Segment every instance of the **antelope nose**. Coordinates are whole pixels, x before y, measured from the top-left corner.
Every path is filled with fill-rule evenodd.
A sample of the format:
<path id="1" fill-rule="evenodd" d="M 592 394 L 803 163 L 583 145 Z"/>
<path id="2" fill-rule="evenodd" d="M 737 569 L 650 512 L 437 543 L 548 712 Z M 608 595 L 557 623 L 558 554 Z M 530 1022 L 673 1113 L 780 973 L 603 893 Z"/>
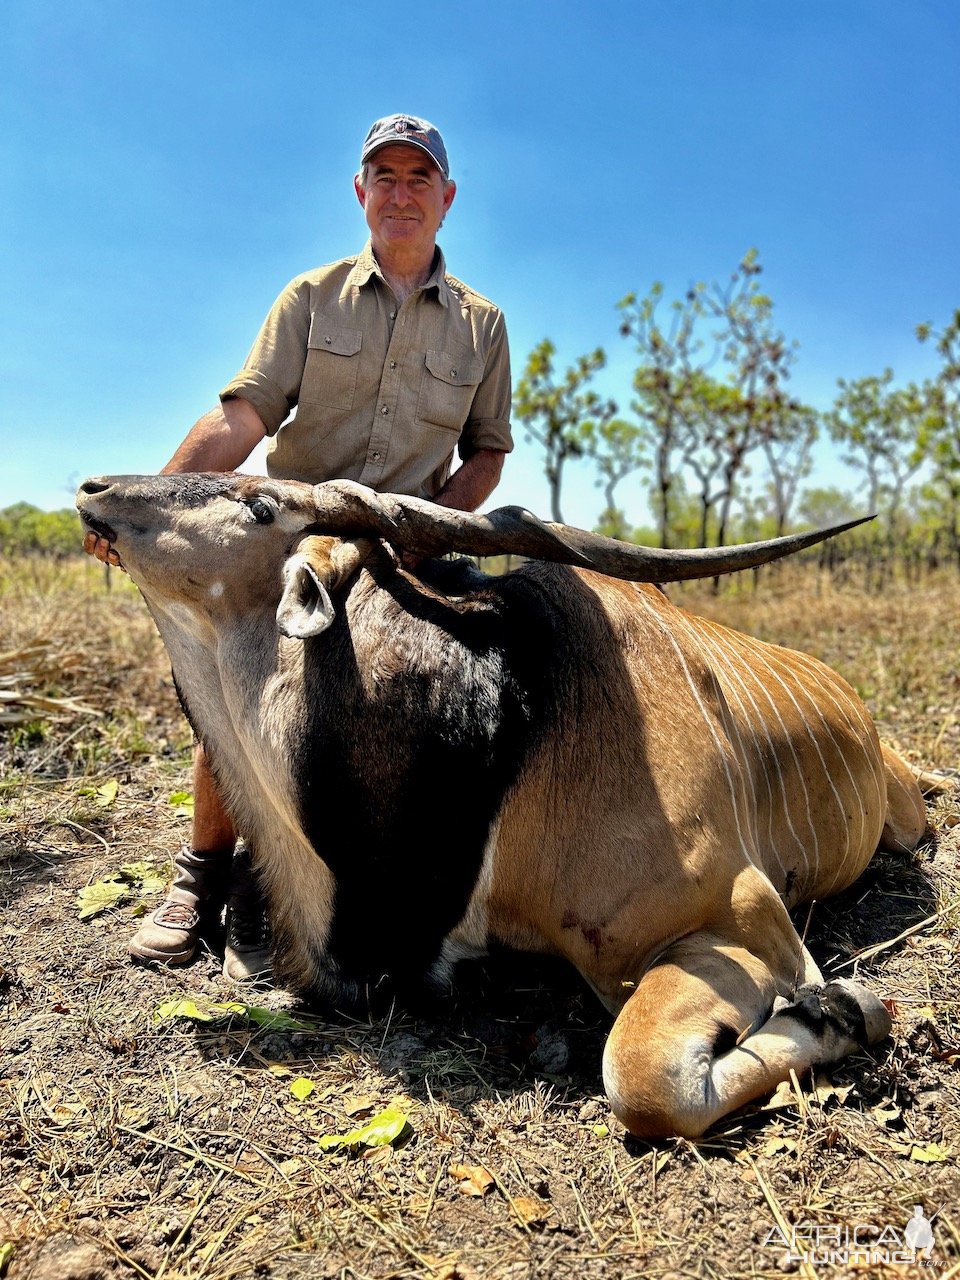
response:
<path id="1" fill-rule="evenodd" d="M 99 478 L 91 478 L 84 481 L 79 489 L 79 493 L 90 496 L 94 496 L 108 490 L 111 486 L 110 481 Z"/>

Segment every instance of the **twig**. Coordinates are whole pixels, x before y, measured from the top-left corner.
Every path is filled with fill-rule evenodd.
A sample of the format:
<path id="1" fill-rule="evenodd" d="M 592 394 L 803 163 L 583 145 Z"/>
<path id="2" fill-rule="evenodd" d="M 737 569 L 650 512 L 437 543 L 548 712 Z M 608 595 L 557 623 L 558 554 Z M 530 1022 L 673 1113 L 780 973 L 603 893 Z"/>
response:
<path id="1" fill-rule="evenodd" d="M 204 1194 L 198 1199 L 197 1203 L 177 1235 L 167 1248 L 165 1256 L 153 1280 L 161 1280 L 173 1255 L 185 1239 L 200 1213 L 205 1207 L 225 1176 L 225 1170 L 220 1169 Z"/>
<path id="2" fill-rule="evenodd" d="M 921 931 L 951 912 L 957 910 L 960 904 L 953 903 L 900 933 L 895 937 L 859 951 L 847 960 L 835 967 L 839 969 L 857 964 L 895 946 L 896 944 Z"/>
<path id="3" fill-rule="evenodd" d="M 86 835 L 91 836 L 100 842 L 106 852 L 110 853 L 110 846 L 107 840 L 94 831 L 70 820 L 63 818 L 55 818 L 50 821 L 49 826 L 65 826 Z"/>
<path id="4" fill-rule="evenodd" d="M 270 1190 L 270 1184 L 262 1182 L 246 1174 L 235 1166 L 206 1154 L 194 1143 L 192 1149 L 131 1127 L 117 1125 L 117 1131 L 149 1143 L 169 1149 L 196 1161 L 230 1174 L 262 1190 Z"/>
<path id="5" fill-rule="evenodd" d="M 773 1192 L 752 1156 L 745 1152 L 745 1159 L 755 1176 L 776 1223 L 786 1241 L 792 1241 L 792 1231 Z M 804 1280 L 818 1280 L 815 1268 L 808 1261 L 801 1261 L 800 1266 L 800 1273 Z"/>

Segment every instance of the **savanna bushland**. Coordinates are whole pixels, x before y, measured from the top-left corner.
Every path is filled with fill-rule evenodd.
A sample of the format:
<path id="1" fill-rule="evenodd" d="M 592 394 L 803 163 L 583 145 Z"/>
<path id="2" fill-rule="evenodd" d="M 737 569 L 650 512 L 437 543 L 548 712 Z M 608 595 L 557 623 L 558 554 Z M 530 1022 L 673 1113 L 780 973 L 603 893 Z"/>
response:
<path id="1" fill-rule="evenodd" d="M 913 855 L 880 855 L 847 893 L 805 909 L 797 923 L 825 973 L 864 979 L 887 1001 L 895 1021 L 891 1038 L 728 1118 L 698 1141 L 636 1142 L 612 1118 L 601 1087 L 600 1057 L 609 1019 L 572 974 L 548 959 L 508 956 L 461 966 L 456 997 L 432 1012 L 325 1021 L 281 991 L 229 985 L 212 950 L 181 971 L 134 967 L 124 946 L 139 917 L 159 901 L 174 851 L 189 833 L 191 740 L 151 618 L 126 577 L 77 556 L 77 518 L 17 504 L 0 513 L 0 1090 L 0 1273 L 16 1280 L 229 1280 L 232 1276 L 461 1279 L 960 1275 L 960 801 L 955 793 L 930 798 L 928 835 Z M 659 285 L 620 301 L 620 331 L 638 360 L 627 407 L 601 389 L 606 353 L 599 347 L 560 372 L 549 338 L 531 351 L 515 395 L 516 423 L 542 455 L 554 520 L 575 467 L 597 483 L 600 531 L 664 546 L 715 545 L 876 513 L 877 520 L 795 562 L 717 583 L 669 589 L 679 603 L 774 642 L 810 651 L 840 671 L 865 698 L 883 737 L 918 767 L 951 771 L 960 766 L 960 317 L 916 327 L 940 363 L 923 383 L 900 383 L 890 368 L 840 380 L 832 407 L 816 411 L 790 390 L 798 349 L 776 326 L 752 250 L 724 282 L 699 282 L 671 303 Z M 857 479 L 852 488 L 810 486 L 816 446 L 827 435 Z M 403 909 L 413 884 L 370 883 L 368 929 Z M 903 1262 L 906 1224 L 919 1206 L 934 1229 L 930 1256 Z M 624 513 L 640 494 L 654 520 L 636 529 Z"/>
<path id="2" fill-rule="evenodd" d="M 598 1066 L 609 1019 L 573 975 L 552 961 L 513 956 L 462 966 L 455 1000 L 429 1014 L 323 1021 L 281 992 L 228 984 L 212 951 L 182 970 L 155 971 L 129 964 L 124 945 L 139 916 L 159 900 L 173 852 L 188 833 L 191 741 L 151 619 L 128 579 L 79 556 L 13 551 L 2 560 L 0 644 L 0 1089 L 0 1271 L 15 1280 L 94 1280 L 99 1277 L 226 1280 L 230 1277 L 550 1277 L 954 1275 L 960 1271 L 960 1006 L 960 807 L 949 795 L 930 803 L 930 834 L 911 856 L 880 855 L 853 889 L 797 920 L 825 971 L 861 977 L 889 1002 L 896 1024 L 890 1039 L 723 1121 L 700 1142 L 627 1139 L 605 1102 Z M 670 589 L 678 602 L 777 642 L 810 650 L 840 670 L 864 696 L 884 736 L 919 766 L 954 769 L 960 757 L 956 639 L 960 583 L 946 567 L 906 581 L 900 567 L 880 592 L 866 590 L 859 566 L 832 569 L 817 556 L 722 584 Z M 827 1266 L 801 1251 L 857 1228 L 859 1242 L 890 1250 L 918 1204 L 932 1221 L 936 1243 L 930 1266 L 864 1267 L 848 1249 Z M 368 928 L 399 911 L 415 885 L 370 883 Z"/>

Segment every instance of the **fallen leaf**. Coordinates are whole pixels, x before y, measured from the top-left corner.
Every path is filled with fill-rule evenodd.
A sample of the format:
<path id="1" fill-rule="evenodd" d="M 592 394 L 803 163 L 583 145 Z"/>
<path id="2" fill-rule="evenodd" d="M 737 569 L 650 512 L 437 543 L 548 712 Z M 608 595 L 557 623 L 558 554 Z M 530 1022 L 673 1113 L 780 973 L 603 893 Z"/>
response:
<path id="1" fill-rule="evenodd" d="M 854 1085 L 836 1086 L 826 1075 L 821 1075 L 816 1078 L 814 1089 L 815 1096 L 821 1105 L 836 1099 L 840 1104 L 845 1103 L 849 1095 L 853 1091 Z"/>
<path id="2" fill-rule="evenodd" d="M 345 1114 L 351 1117 L 364 1115 L 373 1111 L 375 1104 L 375 1100 L 365 1097 L 349 1096 L 344 1098 L 342 1106 Z"/>
<path id="3" fill-rule="evenodd" d="M 149 893 L 158 892 L 166 887 L 166 879 L 159 872 L 156 864 L 146 861 L 123 863 L 119 869 L 119 874 L 142 893 Z"/>
<path id="4" fill-rule="evenodd" d="M 403 1113 L 393 1108 L 388 1108 L 364 1125 L 342 1135 L 323 1135 L 318 1140 L 318 1144 L 323 1151 L 335 1151 L 344 1149 L 371 1148 L 391 1145 L 403 1136 L 410 1128 L 409 1121 Z"/>
<path id="5" fill-rule="evenodd" d="M 780 1083 L 767 1101 L 762 1104 L 761 1110 L 765 1111 L 782 1109 L 796 1104 L 797 1099 L 791 1082 L 787 1080 Z"/>
<path id="6" fill-rule="evenodd" d="M 220 1021 L 232 1017 L 241 1017 L 265 1029 L 307 1031 L 312 1029 L 310 1025 L 300 1021 L 283 1012 L 236 1002 L 220 1002 L 198 1001 L 189 997 L 176 997 L 163 1003 L 156 1008 L 153 1015 L 154 1022 L 177 1018 L 206 1022 Z"/>
<path id="7" fill-rule="evenodd" d="M 763 1155 L 768 1157 L 783 1154 L 788 1154 L 796 1151 L 798 1145 L 795 1140 L 785 1137 L 773 1137 L 768 1139 L 763 1148 Z"/>
<path id="8" fill-rule="evenodd" d="M 80 789 L 80 795 L 93 799 L 95 805 L 100 808 L 106 808 L 112 806 L 116 799 L 119 791 L 119 783 L 117 779 L 111 779 L 98 787 L 87 786 Z"/>
<path id="9" fill-rule="evenodd" d="M 8 1265 L 14 1254 L 15 1250 L 15 1246 L 10 1242 L 4 1242 L 0 1247 L 0 1276 L 5 1275 Z"/>
<path id="10" fill-rule="evenodd" d="M 474 1197 L 483 1197 L 495 1184 L 495 1178 L 483 1165 L 472 1165 L 450 1164 L 449 1169 L 450 1175 L 458 1180 L 458 1189 L 461 1194 Z"/>
<path id="11" fill-rule="evenodd" d="M 294 1017 L 281 1010 L 272 1010 L 264 1007 L 248 1005 L 231 1006 L 234 1012 L 240 1013 L 250 1021 L 263 1028 L 269 1030 L 310 1031 L 314 1029 L 312 1025 Z"/>
<path id="12" fill-rule="evenodd" d="M 77 896 L 76 902 L 80 909 L 78 915 L 79 920 L 89 919 L 116 906 L 129 897 L 129 886 L 119 879 L 105 879 L 93 883 L 82 889 Z"/>
<path id="13" fill-rule="evenodd" d="M 950 1157 L 947 1149 L 936 1143 L 931 1143 L 923 1147 L 915 1145 L 911 1148 L 910 1159 L 922 1163 L 939 1163 L 948 1161 Z"/>
<path id="14" fill-rule="evenodd" d="M 871 1113 L 877 1123 L 886 1126 L 892 1125 L 902 1120 L 902 1112 L 900 1108 L 892 1105 L 890 1106 L 879 1105 L 871 1109 Z"/>
<path id="15" fill-rule="evenodd" d="M 522 1224 L 529 1227 L 542 1224 L 552 1212 L 551 1207 L 543 1202 L 532 1197 L 521 1196 L 510 1199 L 510 1204 L 513 1211 Z"/>
<path id="16" fill-rule="evenodd" d="M 289 1087 L 291 1094 L 299 1101 L 303 1101 L 313 1093 L 316 1087 L 315 1083 L 304 1077 L 299 1077 L 292 1081 Z"/>
<path id="17" fill-rule="evenodd" d="M 596 1137 L 603 1138 L 609 1136 L 610 1131 L 607 1125 L 601 1122 L 600 1122 L 590 1126 L 590 1130 Z"/>
<path id="18" fill-rule="evenodd" d="M 194 797 L 190 792 L 184 791 L 178 791 L 171 794 L 168 800 L 169 804 L 174 807 L 175 811 L 178 816 L 192 817 L 194 810 Z"/>
<path id="19" fill-rule="evenodd" d="M 156 1023 L 169 1019 L 185 1019 L 204 1022 L 211 1022 L 228 1016 L 222 1006 L 210 1005 L 202 1007 L 193 999 L 186 997 L 177 997 L 162 1003 L 155 1008 L 152 1019 Z"/>

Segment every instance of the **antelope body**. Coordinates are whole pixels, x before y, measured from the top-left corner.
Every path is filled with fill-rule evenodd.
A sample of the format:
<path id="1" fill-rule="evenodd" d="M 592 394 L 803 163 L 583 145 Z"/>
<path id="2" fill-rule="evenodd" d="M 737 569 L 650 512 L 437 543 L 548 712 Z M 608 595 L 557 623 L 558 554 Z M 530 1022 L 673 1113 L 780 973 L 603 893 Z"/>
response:
<path id="1" fill-rule="evenodd" d="M 341 1001 L 389 978 L 395 986 L 447 982 L 458 959 L 482 954 L 492 943 L 567 957 L 615 1017 L 602 1068 L 614 1111 L 635 1135 L 695 1134 L 785 1078 L 884 1037 L 891 1023 L 882 1002 L 857 983 L 824 980 L 797 935 L 787 908 L 843 889 L 861 873 L 879 844 L 911 850 L 926 827 L 922 796 L 906 764 L 882 745 L 862 702 L 839 676 L 811 657 L 773 646 L 688 614 L 650 584 L 757 564 L 822 535 L 705 553 L 658 553 L 541 522 L 512 509 L 474 517 L 342 482 L 316 486 L 251 477 L 211 475 L 88 480 L 77 501 L 86 524 L 111 538 L 157 620 L 184 704 L 269 896 L 279 974 L 302 992 Z M 403 570 L 392 549 L 516 551 L 539 558 L 502 578 L 488 578 L 464 562 L 427 561 L 416 576 Z M 386 890 L 394 906 L 371 923 L 370 902 Z"/>

